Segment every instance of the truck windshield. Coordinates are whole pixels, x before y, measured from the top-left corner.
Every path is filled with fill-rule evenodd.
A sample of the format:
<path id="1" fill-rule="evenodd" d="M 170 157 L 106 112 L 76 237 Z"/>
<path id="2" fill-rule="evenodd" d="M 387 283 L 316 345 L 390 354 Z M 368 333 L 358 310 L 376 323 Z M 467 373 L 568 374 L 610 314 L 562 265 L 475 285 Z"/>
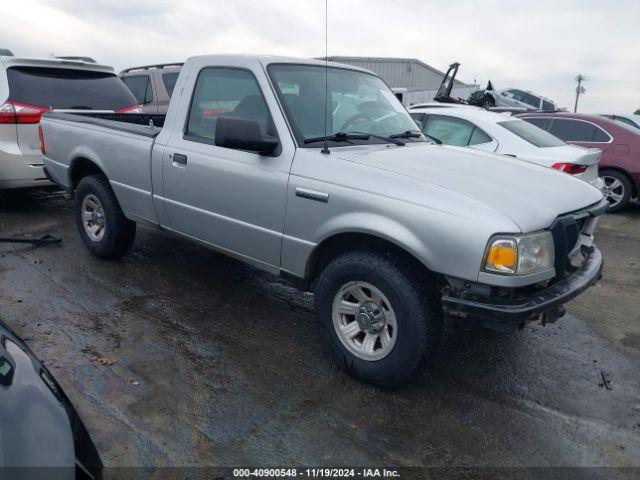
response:
<path id="1" fill-rule="evenodd" d="M 15 102 L 47 108 L 60 109 L 113 110 L 129 107 L 137 104 L 137 101 L 121 80 L 114 74 L 92 71 L 61 68 L 25 67 L 12 67 L 7 70 L 9 89 L 9 99 Z"/>
<path id="2" fill-rule="evenodd" d="M 325 118 L 324 108 L 327 104 L 326 120 L 326 135 L 333 138 L 328 140 L 330 146 L 343 146 L 353 144 L 378 143 L 389 143 L 386 138 L 401 135 L 403 142 L 426 142 L 418 127 L 402 105 L 381 79 L 371 74 L 353 70 L 329 67 L 325 73 L 325 66 L 278 64 L 269 66 L 268 71 L 282 103 L 299 145 L 308 148 L 322 148 L 325 132 L 324 122 Z M 325 103 L 325 77 L 328 84 Z M 416 135 L 404 134 L 418 131 Z M 347 135 L 351 133 L 361 135 Z"/>
<path id="3" fill-rule="evenodd" d="M 564 141 L 558 138 L 544 130 L 524 120 L 510 120 L 508 121 L 498 122 L 498 124 L 524 140 L 539 148 L 543 148 L 556 147 L 566 145 Z"/>

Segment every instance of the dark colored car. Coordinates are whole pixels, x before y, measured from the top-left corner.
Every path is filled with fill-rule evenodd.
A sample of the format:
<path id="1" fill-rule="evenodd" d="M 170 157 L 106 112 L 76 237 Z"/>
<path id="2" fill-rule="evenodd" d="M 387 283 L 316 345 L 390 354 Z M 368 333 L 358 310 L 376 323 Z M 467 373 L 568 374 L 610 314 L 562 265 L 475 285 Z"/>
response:
<path id="1" fill-rule="evenodd" d="M 602 149 L 602 156 L 599 166 L 600 176 L 604 179 L 607 190 L 607 198 L 610 204 L 610 211 L 614 212 L 623 209 L 628 203 L 631 198 L 638 198 L 640 189 L 640 131 L 630 126 L 600 115 L 591 115 L 565 112 L 541 113 L 525 113 L 518 116 L 567 142 L 585 147 L 594 147 Z"/>
<path id="2" fill-rule="evenodd" d="M 76 411 L 58 383 L 22 340 L 0 321 L 0 476 L 3 480 L 60 479 L 102 479 L 102 464 L 96 449 Z"/>
<path id="3" fill-rule="evenodd" d="M 138 102 L 141 106 L 144 113 L 167 113 L 169 102 L 179 74 L 182 67 L 182 63 L 173 63 L 171 64 L 165 64 L 135 67 L 124 70 L 120 73 L 120 77 L 133 94 Z"/>

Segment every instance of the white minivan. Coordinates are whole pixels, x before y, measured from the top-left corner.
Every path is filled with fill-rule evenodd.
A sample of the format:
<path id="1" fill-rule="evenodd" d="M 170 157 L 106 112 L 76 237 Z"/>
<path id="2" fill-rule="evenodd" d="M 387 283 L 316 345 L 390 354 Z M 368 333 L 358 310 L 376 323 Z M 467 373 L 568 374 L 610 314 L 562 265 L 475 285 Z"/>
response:
<path id="1" fill-rule="evenodd" d="M 38 124 L 43 113 L 50 110 L 65 111 L 94 111 L 128 113 L 141 112 L 140 108 L 134 97 L 114 72 L 113 68 L 88 61 L 63 59 L 27 59 L 10 56 L 6 50 L 0 58 L 0 190 L 6 189 L 45 186 L 50 184 L 43 171 L 42 156 L 38 134 Z"/>

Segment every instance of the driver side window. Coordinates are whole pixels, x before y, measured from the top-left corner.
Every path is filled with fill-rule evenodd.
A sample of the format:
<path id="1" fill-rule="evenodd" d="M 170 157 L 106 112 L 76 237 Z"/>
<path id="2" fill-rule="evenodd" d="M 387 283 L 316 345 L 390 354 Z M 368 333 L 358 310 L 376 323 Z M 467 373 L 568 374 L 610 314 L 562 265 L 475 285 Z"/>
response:
<path id="1" fill-rule="evenodd" d="M 187 140 L 211 143 L 215 142 L 217 120 L 222 116 L 238 117 L 258 121 L 262 135 L 275 136 L 275 130 L 268 107 L 256 79 L 251 72 L 239 69 L 214 67 L 203 69 L 198 76 L 190 109 L 185 136 Z"/>

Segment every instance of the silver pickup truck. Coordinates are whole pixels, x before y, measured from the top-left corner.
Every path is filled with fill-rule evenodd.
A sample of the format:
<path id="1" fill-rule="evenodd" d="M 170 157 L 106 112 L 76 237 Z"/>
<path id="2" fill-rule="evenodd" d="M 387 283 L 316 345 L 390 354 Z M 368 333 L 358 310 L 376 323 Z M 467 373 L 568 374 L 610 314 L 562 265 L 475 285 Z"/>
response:
<path id="1" fill-rule="evenodd" d="M 322 333 L 337 364 L 356 377 L 385 387 L 409 378 L 429 350 L 435 349 L 446 315 L 501 330 L 518 329 L 530 320 L 553 321 L 563 315 L 563 305 L 595 283 L 601 275 L 602 257 L 592 240 L 597 217 L 607 210 L 600 191 L 564 173 L 496 155 L 434 144 L 421 134 L 412 119 L 382 80 L 370 72 L 349 66 L 300 59 L 247 56 L 203 56 L 189 59 L 181 70 L 167 115 L 47 113 L 40 122 L 45 169 L 52 180 L 74 194 L 75 219 L 84 244 L 98 257 L 114 259 L 126 253 L 132 246 L 137 222 L 145 222 L 176 233 L 275 274 L 297 280 L 298 286 L 315 291 L 315 310 Z"/>

